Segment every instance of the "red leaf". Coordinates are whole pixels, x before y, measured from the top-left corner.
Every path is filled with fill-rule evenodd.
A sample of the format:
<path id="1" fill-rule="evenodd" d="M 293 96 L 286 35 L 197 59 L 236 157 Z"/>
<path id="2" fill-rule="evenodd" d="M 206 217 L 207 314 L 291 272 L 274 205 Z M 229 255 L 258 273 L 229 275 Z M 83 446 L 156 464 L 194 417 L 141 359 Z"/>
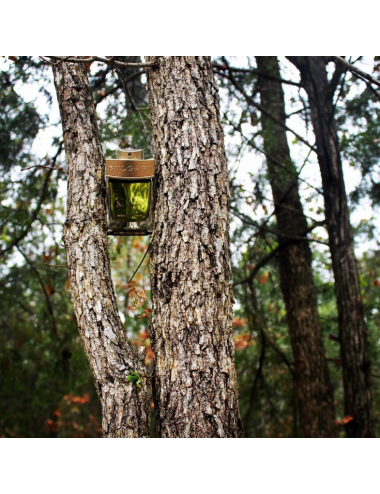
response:
<path id="1" fill-rule="evenodd" d="M 347 416 L 342 419 L 342 423 L 345 424 L 346 424 L 352 421 L 353 419 L 354 421 L 354 417 L 351 415 L 349 415 Z"/>

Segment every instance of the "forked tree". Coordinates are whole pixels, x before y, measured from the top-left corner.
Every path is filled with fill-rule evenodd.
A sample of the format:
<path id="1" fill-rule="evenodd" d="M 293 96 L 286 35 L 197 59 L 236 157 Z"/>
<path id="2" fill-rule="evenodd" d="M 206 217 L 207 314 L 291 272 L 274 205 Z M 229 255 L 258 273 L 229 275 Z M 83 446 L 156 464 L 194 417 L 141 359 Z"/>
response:
<path id="1" fill-rule="evenodd" d="M 157 435 L 161 437 L 237 437 L 240 430 L 232 324 L 232 297 L 228 221 L 229 183 L 222 131 L 219 118 L 219 99 L 209 57 L 146 57 L 154 65 L 147 70 L 158 185 L 154 232 L 152 237 L 151 262 L 153 310 L 150 332 L 155 356 L 153 382 Z M 68 184 L 67 214 L 64 235 L 74 308 L 80 332 L 102 406 L 104 437 L 145 437 L 149 435 L 149 384 L 143 362 L 143 351 L 136 352 L 127 338 L 119 315 L 111 276 L 106 229 L 105 176 L 104 160 L 97 127 L 94 103 L 83 64 L 64 61 L 54 66 L 54 77 L 62 122 L 67 162 Z M 131 370 L 141 375 L 141 388 L 126 378 Z"/>
<path id="2" fill-rule="evenodd" d="M 335 282 L 335 289 L 339 321 L 339 339 L 342 358 L 345 410 L 345 414 L 353 419 L 347 423 L 347 433 L 349 437 L 374 437 L 374 432 L 370 378 L 371 363 L 369 358 L 368 341 L 368 331 L 364 316 L 364 311 L 360 288 L 358 271 L 351 228 L 349 210 L 344 180 L 338 133 L 334 114 L 335 110 L 334 93 L 344 68 L 338 64 L 335 72 L 330 81 L 327 77 L 326 65 L 332 57 L 287 57 L 299 69 L 303 86 L 307 93 L 310 107 L 311 118 L 316 139 L 316 144 L 324 194 L 326 223 L 329 236 L 329 243 Z"/>
<path id="3" fill-rule="evenodd" d="M 264 148 L 267 158 L 268 177 L 272 191 L 279 234 L 278 241 L 282 247 L 278 255 L 281 287 L 286 308 L 289 333 L 295 361 L 294 372 L 300 411 L 300 419 L 303 436 L 308 437 L 336 437 L 333 391 L 329 376 L 318 311 L 317 296 L 313 278 L 311 250 L 307 239 L 289 241 L 289 237 L 305 238 L 308 230 L 308 226 L 301 202 L 298 188 L 297 171 L 291 158 L 285 128 L 286 120 L 284 94 L 280 80 L 281 76 L 277 57 L 256 57 L 258 69 L 268 77 L 261 77 L 259 81 L 261 104 L 276 120 L 263 113 L 261 118 Z M 279 161 L 286 169 L 275 166 Z M 282 122 L 283 126 L 278 125 L 277 121 Z"/>

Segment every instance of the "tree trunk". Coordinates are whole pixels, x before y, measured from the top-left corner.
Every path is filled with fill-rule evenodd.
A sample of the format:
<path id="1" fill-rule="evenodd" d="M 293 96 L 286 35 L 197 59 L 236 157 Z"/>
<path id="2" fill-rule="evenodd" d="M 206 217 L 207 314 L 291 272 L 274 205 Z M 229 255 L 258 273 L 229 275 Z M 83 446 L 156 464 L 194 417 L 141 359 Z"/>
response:
<path id="1" fill-rule="evenodd" d="M 149 405 L 146 379 L 142 376 L 142 388 L 127 381 L 129 370 L 136 371 L 141 375 L 145 375 L 143 356 L 135 352 L 126 336 L 119 315 L 111 277 L 106 230 L 105 186 L 105 171 L 103 153 L 99 140 L 94 103 L 83 64 L 61 63 L 54 66 L 54 78 L 60 110 L 66 151 L 68 182 L 67 217 L 65 224 L 64 236 L 74 309 L 87 356 L 94 375 L 96 387 L 102 407 L 104 437 L 144 437 L 149 435 Z"/>
<path id="2" fill-rule="evenodd" d="M 347 434 L 351 437 L 373 437 L 374 433 L 370 384 L 370 365 L 367 340 L 368 332 L 365 321 L 352 235 L 337 132 L 334 116 L 333 96 L 337 77 L 332 78 L 331 83 L 327 81 L 326 65 L 329 57 L 288 57 L 300 71 L 302 84 L 308 95 L 322 180 L 325 204 L 325 212 L 331 253 L 339 320 L 339 334 L 343 367 L 343 376 L 345 400 L 345 416 L 352 415 L 355 419 L 347 423 Z"/>
<path id="3" fill-rule="evenodd" d="M 280 250 L 278 256 L 281 287 L 286 307 L 289 332 L 295 361 L 295 375 L 300 411 L 300 421 L 304 437 L 336 437 L 336 426 L 334 422 L 334 404 L 332 387 L 329 376 L 322 336 L 317 304 L 317 297 L 313 278 L 311 250 L 307 241 L 294 241 Z M 308 227 L 300 199 L 295 167 L 291 159 L 285 128 L 281 127 L 269 117 L 262 113 L 261 118 L 265 152 L 276 160 L 286 165 L 287 169 L 295 172 L 293 176 L 275 166 L 272 160 L 267 158 L 268 176 L 272 190 L 278 231 L 289 236 L 304 236 Z M 286 124 L 284 96 L 281 83 L 273 80 L 262 77 L 260 81 L 261 105 L 279 120 Z M 256 57 L 258 70 L 280 80 L 280 72 L 277 57 Z M 279 244 L 289 241 L 286 237 L 278 237 Z"/>
<path id="4" fill-rule="evenodd" d="M 155 356 L 154 394 L 157 435 L 161 437 L 237 437 L 240 430 L 236 376 L 234 364 L 234 347 L 232 325 L 232 292 L 229 241 L 229 182 L 222 131 L 219 118 L 219 99 L 209 57 L 182 57 L 148 57 L 148 61 L 155 61 L 158 66 L 147 70 L 155 155 L 158 172 L 158 185 L 154 232 L 152 237 L 151 266 L 153 313 L 151 331 L 152 348 Z"/>

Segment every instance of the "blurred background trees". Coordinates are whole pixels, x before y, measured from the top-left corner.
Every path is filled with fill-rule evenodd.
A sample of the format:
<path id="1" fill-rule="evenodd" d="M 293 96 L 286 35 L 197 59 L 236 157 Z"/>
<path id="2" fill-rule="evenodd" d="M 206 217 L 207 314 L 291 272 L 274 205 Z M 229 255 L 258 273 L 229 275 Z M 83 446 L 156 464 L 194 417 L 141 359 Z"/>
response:
<path id="1" fill-rule="evenodd" d="M 378 216 L 380 192 L 380 88 L 345 69 L 330 57 L 298 57 L 296 66 L 284 57 L 219 57 L 214 60 L 215 77 L 221 93 L 222 113 L 231 181 L 231 227 L 235 306 L 234 327 L 241 413 L 246 437 L 275 437 L 371 435 L 367 432 L 357 432 L 358 412 L 366 406 L 375 435 L 379 436 L 380 320 L 380 285 Z M 61 237 L 65 214 L 65 161 L 50 67 L 42 60 L 24 57 L 5 57 L 0 60 L 0 201 L 0 435 L 4 437 L 97 437 L 101 435 L 99 404 L 73 315 Z M 330 106 L 322 124 L 327 134 L 334 120 L 334 142 L 338 147 L 347 198 L 348 233 L 355 249 L 359 286 L 354 300 L 362 299 L 363 307 L 361 337 L 368 342 L 368 357 L 341 351 L 342 335 L 348 326 L 338 314 L 334 276 L 346 262 L 332 264 L 326 220 L 332 214 L 320 175 L 313 108 L 317 98 L 308 85 L 303 64 L 310 68 L 311 60 L 316 79 L 325 77 Z M 99 116 L 99 126 L 106 156 L 112 156 L 118 146 L 133 145 L 151 153 L 150 120 L 143 70 L 115 70 L 103 64 L 89 63 L 87 67 Z M 148 345 L 146 364 L 151 365 L 153 357 L 149 337 L 149 324 L 136 292 L 150 297 L 149 255 L 129 283 L 146 250 L 149 237 L 110 237 L 110 253 L 115 287 L 125 329 L 137 345 Z M 372 393 L 372 405 L 358 396 L 351 413 L 343 378 L 347 366 L 365 381 L 366 393 Z M 379 57 L 345 58 L 379 80 Z M 139 57 L 116 57 L 123 61 L 139 61 Z M 352 289 L 343 278 L 343 289 Z"/>

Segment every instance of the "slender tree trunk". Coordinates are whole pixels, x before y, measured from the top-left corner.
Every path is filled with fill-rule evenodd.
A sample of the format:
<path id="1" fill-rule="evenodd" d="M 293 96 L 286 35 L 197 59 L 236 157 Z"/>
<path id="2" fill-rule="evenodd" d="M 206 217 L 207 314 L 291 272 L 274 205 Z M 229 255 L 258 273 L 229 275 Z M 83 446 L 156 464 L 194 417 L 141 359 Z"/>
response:
<path id="1" fill-rule="evenodd" d="M 279 251 L 278 258 L 281 286 L 286 308 L 289 331 L 295 362 L 295 375 L 300 411 L 300 421 L 304 437 L 336 437 L 336 426 L 334 422 L 334 410 L 333 391 L 329 376 L 322 336 L 317 304 L 317 297 L 313 278 L 311 250 L 307 241 L 297 241 L 286 246 Z M 299 195 L 297 178 L 276 167 L 271 159 L 267 159 L 268 175 L 276 207 L 277 229 L 283 234 L 293 236 L 304 236 L 308 226 L 303 210 Z M 295 174 L 296 170 L 291 158 L 285 129 L 262 113 L 261 118 L 265 153 L 282 163 Z M 261 78 L 260 83 L 261 105 L 279 120 L 286 124 L 284 96 L 281 83 L 271 79 Z M 257 65 L 259 70 L 280 80 L 280 72 L 277 57 L 256 57 Z M 279 237 L 279 243 L 286 241 L 286 237 Z"/>
<path id="2" fill-rule="evenodd" d="M 154 233 L 152 238 L 151 267 L 153 310 L 151 333 L 152 347 L 155 357 L 154 396 L 158 437 L 237 437 L 240 430 L 232 324 L 232 292 L 229 241 L 229 217 L 228 212 L 229 182 L 222 132 L 219 117 L 219 99 L 209 57 L 176 57 L 148 57 L 149 61 L 156 61 L 157 67 L 148 70 L 148 87 L 158 179 L 158 186 Z"/>
<path id="3" fill-rule="evenodd" d="M 106 230 L 105 185 L 105 171 L 103 154 L 99 140 L 94 103 L 83 64 L 61 63 L 54 66 L 54 78 L 60 110 L 65 144 L 68 178 L 67 218 L 65 225 L 64 236 L 74 309 L 87 356 L 94 375 L 96 387 L 102 407 L 104 437 L 144 437 L 149 435 L 149 405 L 146 379 L 142 378 L 143 383 L 141 389 L 126 380 L 131 369 L 145 376 L 143 356 L 135 352 L 126 336 L 119 315 L 111 277 Z"/>
<path id="4" fill-rule="evenodd" d="M 343 367 L 343 375 L 345 398 L 345 415 L 352 415 L 355 419 L 347 423 L 347 434 L 351 437 L 373 437 L 374 433 L 370 384 L 370 365 L 367 340 L 368 332 L 365 321 L 352 235 L 337 132 L 334 116 L 333 98 L 336 78 L 332 77 L 332 82 L 328 83 L 326 69 L 327 57 L 288 57 L 300 71 L 302 84 L 308 95 L 323 186 L 325 209 L 334 276 L 339 319 L 339 334 Z"/>

